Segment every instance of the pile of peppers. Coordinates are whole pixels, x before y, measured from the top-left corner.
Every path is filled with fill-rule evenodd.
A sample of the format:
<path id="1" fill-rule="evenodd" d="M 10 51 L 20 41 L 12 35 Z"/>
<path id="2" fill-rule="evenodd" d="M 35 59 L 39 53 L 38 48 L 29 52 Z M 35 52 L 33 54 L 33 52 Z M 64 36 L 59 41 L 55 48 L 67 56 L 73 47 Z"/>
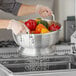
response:
<path id="1" fill-rule="evenodd" d="M 58 24 L 57 24 L 54 22 L 50 24 L 46 21 L 41 19 L 42 18 L 37 18 L 34 20 L 35 19 L 30 19 L 24 22 L 25 26 L 27 26 L 30 31 L 30 34 L 43 34 L 55 31 L 59 30 L 61 26 Z"/>

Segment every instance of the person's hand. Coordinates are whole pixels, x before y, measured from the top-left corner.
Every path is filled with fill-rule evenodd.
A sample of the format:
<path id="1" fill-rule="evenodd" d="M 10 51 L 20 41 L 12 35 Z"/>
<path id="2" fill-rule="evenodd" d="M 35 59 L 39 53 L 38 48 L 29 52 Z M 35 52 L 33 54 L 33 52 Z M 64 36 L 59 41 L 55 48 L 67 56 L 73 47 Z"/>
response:
<path id="1" fill-rule="evenodd" d="M 53 15 L 52 14 L 52 13 L 51 9 L 46 6 L 41 5 L 37 5 L 36 7 L 36 11 L 41 17 L 45 17 Z"/>
<path id="2" fill-rule="evenodd" d="M 7 29 L 11 29 L 14 34 L 16 35 L 20 33 L 26 33 L 26 31 L 29 31 L 27 28 L 24 24 L 24 23 L 14 20 L 10 20 L 9 24 L 8 25 Z"/>

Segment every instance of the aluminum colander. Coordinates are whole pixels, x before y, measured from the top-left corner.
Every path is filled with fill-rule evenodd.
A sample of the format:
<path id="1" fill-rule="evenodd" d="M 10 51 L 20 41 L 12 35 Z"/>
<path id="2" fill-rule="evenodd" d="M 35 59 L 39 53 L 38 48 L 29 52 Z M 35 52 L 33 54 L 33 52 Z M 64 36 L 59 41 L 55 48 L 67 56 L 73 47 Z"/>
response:
<path id="1" fill-rule="evenodd" d="M 13 34 L 14 41 L 21 47 L 17 50 L 22 54 L 20 55 L 28 56 L 26 55 L 31 56 L 35 56 L 44 55 L 48 55 L 50 51 L 51 50 L 48 51 L 47 49 L 51 46 L 55 44 L 59 41 L 59 30 L 57 31 L 51 32 L 44 34 L 22 34 L 22 33 L 18 35 Z M 53 20 L 55 21 L 54 14 L 53 16 Z M 43 20 L 49 21 L 51 20 L 45 19 Z"/>

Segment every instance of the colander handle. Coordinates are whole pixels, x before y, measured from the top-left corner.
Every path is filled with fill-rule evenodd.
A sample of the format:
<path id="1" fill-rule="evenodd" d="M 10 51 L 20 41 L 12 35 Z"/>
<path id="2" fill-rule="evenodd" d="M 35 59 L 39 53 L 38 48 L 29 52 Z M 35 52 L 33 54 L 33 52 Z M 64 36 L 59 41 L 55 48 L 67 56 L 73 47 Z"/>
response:
<path id="1" fill-rule="evenodd" d="M 55 16 L 52 12 L 51 16 L 53 21 L 56 21 Z M 42 16 L 41 18 L 44 20 L 44 18 Z M 47 20 L 47 19 L 46 18 L 46 20 Z"/>
<path id="2" fill-rule="evenodd" d="M 18 42 L 16 38 L 16 36 L 12 31 L 13 38 L 16 43 L 16 44 L 20 45 Z"/>
<path id="3" fill-rule="evenodd" d="M 30 34 L 28 33 L 31 31 L 27 28 L 28 27 L 24 25 L 26 33 Z"/>
<path id="4" fill-rule="evenodd" d="M 52 18 L 53 19 L 51 20 L 56 21 L 55 16 L 52 12 L 52 16 L 51 14 Z"/>

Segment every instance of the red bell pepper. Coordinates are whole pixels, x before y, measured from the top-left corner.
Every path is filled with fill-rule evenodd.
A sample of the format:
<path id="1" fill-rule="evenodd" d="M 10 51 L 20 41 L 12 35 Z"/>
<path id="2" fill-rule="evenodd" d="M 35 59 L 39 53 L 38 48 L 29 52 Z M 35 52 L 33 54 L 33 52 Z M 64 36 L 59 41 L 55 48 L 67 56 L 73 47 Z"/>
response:
<path id="1" fill-rule="evenodd" d="M 48 29 L 51 31 L 56 31 L 60 29 L 60 26 L 55 24 L 51 24 L 53 25 L 50 25 Z"/>
<path id="2" fill-rule="evenodd" d="M 37 22 L 35 20 L 29 19 L 29 20 L 25 22 L 25 25 L 32 31 L 33 29 L 34 31 L 37 25 Z"/>

